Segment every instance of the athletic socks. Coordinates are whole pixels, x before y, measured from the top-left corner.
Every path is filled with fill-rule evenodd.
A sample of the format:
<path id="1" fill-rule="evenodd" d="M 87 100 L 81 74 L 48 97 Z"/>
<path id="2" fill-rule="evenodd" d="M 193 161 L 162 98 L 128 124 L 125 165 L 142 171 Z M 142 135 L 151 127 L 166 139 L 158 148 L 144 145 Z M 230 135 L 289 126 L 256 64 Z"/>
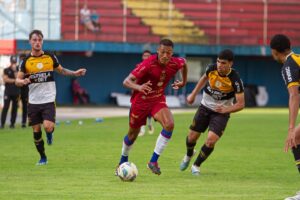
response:
<path id="1" fill-rule="evenodd" d="M 201 149 L 201 151 L 200 151 L 198 156 L 194 163 L 194 165 L 199 166 L 200 166 L 202 162 L 204 162 L 207 158 L 212 152 L 214 149 L 215 148 L 210 148 L 208 147 L 204 144 Z"/>
<path id="2" fill-rule="evenodd" d="M 129 152 L 132 147 L 132 144 L 135 142 L 130 140 L 129 139 L 127 134 L 124 138 L 123 143 L 122 149 L 122 153 L 121 158 L 119 164 L 121 164 L 125 162 L 128 162 L 128 156 Z"/>
<path id="3" fill-rule="evenodd" d="M 297 169 L 298 167 L 299 174 L 300 172 L 300 144 L 298 144 L 297 147 L 293 147 L 292 150 L 295 160 L 296 164 Z"/>
<path id="4" fill-rule="evenodd" d="M 169 141 L 170 140 L 172 135 L 172 131 L 167 131 L 164 129 L 163 129 L 157 139 L 155 148 L 151 159 L 150 162 L 157 162 L 157 161 L 159 157 L 160 156 L 167 145 Z"/>
<path id="5" fill-rule="evenodd" d="M 41 158 L 46 158 L 44 146 L 44 142 L 42 138 L 42 133 L 41 131 L 39 132 L 34 132 L 33 134 L 34 138 L 34 142 L 36 146 L 36 148 L 39 153 Z"/>
<path id="6" fill-rule="evenodd" d="M 197 143 L 190 143 L 188 140 L 188 135 L 186 138 L 186 145 L 187 151 L 186 155 L 189 157 L 192 157 L 194 153 L 194 148 L 196 144 Z"/>

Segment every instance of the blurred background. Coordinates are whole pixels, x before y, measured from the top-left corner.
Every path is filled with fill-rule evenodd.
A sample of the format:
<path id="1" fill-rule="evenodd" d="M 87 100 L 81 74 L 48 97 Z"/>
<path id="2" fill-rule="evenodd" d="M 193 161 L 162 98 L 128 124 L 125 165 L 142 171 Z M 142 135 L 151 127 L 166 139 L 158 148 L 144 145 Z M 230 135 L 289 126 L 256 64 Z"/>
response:
<path id="1" fill-rule="evenodd" d="M 205 70 L 207 64 L 215 62 L 217 54 L 223 49 L 228 48 L 232 49 L 235 54 L 234 68 L 239 72 L 245 86 L 246 102 L 247 107 L 264 106 L 273 107 L 287 105 L 288 94 L 282 80 L 280 71 L 281 65 L 272 60 L 269 44 L 270 39 L 274 34 L 281 33 L 285 34 L 291 39 L 293 51 L 300 52 L 300 0 L 294 0 L 129 0 L 0 0 L 0 72 L 9 65 L 9 59 L 11 55 L 19 55 L 30 52 L 30 46 L 28 42 L 28 35 L 32 29 L 42 30 L 44 37 L 44 50 L 54 52 L 63 66 L 70 69 L 85 67 L 88 71 L 85 77 L 76 80 L 56 74 L 57 94 L 57 105 L 71 105 L 76 104 L 105 106 L 110 105 L 128 106 L 130 91 L 122 86 L 123 80 L 141 60 L 141 55 L 144 50 L 149 50 L 154 54 L 161 38 L 171 38 L 175 43 L 175 56 L 186 57 L 189 66 L 188 83 L 185 87 L 178 91 L 167 88 L 168 101 L 171 107 L 186 107 L 185 98 L 191 91 Z M 74 94 L 74 84 L 84 90 L 86 94 L 86 100 L 79 100 Z M 2 83 L 0 97 L 4 96 Z M 199 103 L 201 94 L 194 105 Z"/>

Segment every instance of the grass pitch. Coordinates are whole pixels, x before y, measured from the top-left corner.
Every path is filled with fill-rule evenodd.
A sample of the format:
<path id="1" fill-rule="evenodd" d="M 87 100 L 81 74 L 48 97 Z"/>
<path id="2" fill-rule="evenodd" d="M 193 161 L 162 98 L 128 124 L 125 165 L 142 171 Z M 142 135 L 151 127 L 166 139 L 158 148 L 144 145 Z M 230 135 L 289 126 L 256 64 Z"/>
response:
<path id="1" fill-rule="evenodd" d="M 155 134 L 139 137 L 130 153 L 130 160 L 136 164 L 139 171 L 136 181 L 130 183 L 121 181 L 118 177 L 114 177 L 114 169 L 120 158 L 122 140 L 127 131 L 128 125 L 128 117 L 112 118 L 105 118 L 102 123 L 97 123 L 90 119 L 84 120 L 81 126 L 76 120 L 69 124 L 62 123 L 56 127 L 54 138 L 54 144 L 50 146 L 45 145 L 49 163 L 45 166 L 34 166 L 39 158 L 33 143 L 31 128 L 22 129 L 18 127 L 13 130 L 5 129 L 0 131 L 0 144 L 1 148 L 0 161 L 0 199 L 90 199 L 113 200 L 119 199 L 130 200 L 170 200 L 190 200 L 194 199 L 209 200 L 279 200 L 292 195 L 300 189 L 299 175 L 295 167 L 292 154 L 283 152 L 284 142 L 287 132 L 287 124 L 288 116 L 287 109 L 248 109 L 232 115 L 224 135 L 217 144 L 213 153 L 201 167 L 201 175 L 197 177 L 191 175 L 189 168 L 183 172 L 179 172 L 179 164 L 185 152 L 185 139 L 194 113 L 180 114 L 174 115 L 175 123 L 175 128 L 172 139 L 159 161 L 162 171 L 162 176 L 154 175 L 146 168 L 146 164 L 151 157 L 157 136 L 161 129 L 159 124 L 155 122 Z M 196 146 L 196 150 L 200 149 L 207 135 L 205 132 L 201 137 Z"/>

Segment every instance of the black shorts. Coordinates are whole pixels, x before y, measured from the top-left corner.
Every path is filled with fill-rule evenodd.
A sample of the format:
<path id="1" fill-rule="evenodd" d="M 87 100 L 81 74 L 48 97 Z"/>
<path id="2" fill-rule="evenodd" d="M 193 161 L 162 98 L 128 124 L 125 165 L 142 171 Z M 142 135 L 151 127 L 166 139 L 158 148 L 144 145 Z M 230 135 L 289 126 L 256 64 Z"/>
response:
<path id="1" fill-rule="evenodd" d="M 53 102 L 49 103 L 41 104 L 28 104 L 28 116 L 29 126 L 37 125 L 38 124 L 42 124 L 44 120 L 48 120 L 54 122 L 55 124 L 55 116 L 56 114 L 55 103 Z"/>
<path id="2" fill-rule="evenodd" d="M 194 117 L 193 122 L 190 127 L 191 130 L 201 133 L 204 132 L 209 126 L 209 130 L 221 137 L 226 127 L 228 121 L 230 117 L 230 113 L 223 114 L 215 112 L 202 105 L 200 105 Z"/>

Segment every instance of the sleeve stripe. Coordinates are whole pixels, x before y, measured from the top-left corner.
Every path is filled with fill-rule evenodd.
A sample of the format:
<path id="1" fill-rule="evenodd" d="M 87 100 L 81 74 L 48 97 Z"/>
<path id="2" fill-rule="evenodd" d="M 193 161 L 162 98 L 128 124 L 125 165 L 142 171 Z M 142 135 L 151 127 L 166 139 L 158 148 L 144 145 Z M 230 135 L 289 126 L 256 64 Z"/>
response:
<path id="1" fill-rule="evenodd" d="M 299 82 L 292 82 L 288 84 L 287 87 L 288 88 L 292 86 L 299 86 L 300 84 Z"/>

